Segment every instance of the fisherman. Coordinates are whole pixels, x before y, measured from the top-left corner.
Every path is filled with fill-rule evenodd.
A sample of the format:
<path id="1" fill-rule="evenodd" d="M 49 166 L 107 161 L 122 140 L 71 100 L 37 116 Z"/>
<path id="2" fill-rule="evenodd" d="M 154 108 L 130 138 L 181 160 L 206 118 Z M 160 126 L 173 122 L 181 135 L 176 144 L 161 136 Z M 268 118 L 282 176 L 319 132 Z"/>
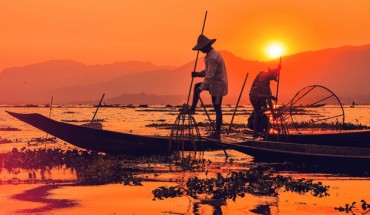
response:
<path id="1" fill-rule="evenodd" d="M 216 131 L 209 136 L 215 138 L 220 138 L 221 133 L 222 117 L 222 108 L 221 110 L 222 100 L 223 96 L 226 96 L 228 92 L 228 82 L 227 73 L 225 65 L 224 60 L 220 53 L 215 50 L 212 45 L 217 39 L 208 39 L 205 35 L 201 34 L 198 38 L 197 43 L 193 49 L 194 50 L 198 50 L 206 54 L 205 60 L 205 70 L 198 72 L 192 72 L 192 77 L 204 77 L 203 82 L 195 84 L 194 88 L 193 101 L 189 111 L 189 113 L 194 114 L 196 109 L 197 104 L 200 97 L 200 93 L 205 90 L 209 91 L 212 98 L 212 103 L 216 113 Z"/>
<path id="2" fill-rule="evenodd" d="M 260 136 L 259 132 L 263 132 L 267 127 L 268 119 L 264 112 L 269 109 L 274 119 L 277 117 L 274 111 L 272 100 L 277 101 L 277 98 L 274 96 L 272 96 L 270 85 L 271 80 L 277 81 L 281 68 L 280 64 L 276 69 L 272 69 L 268 68 L 268 72 L 262 71 L 258 74 L 253 82 L 249 95 L 250 101 L 254 109 L 252 114 L 250 118 L 252 122 L 248 122 L 252 124 L 252 126 L 250 126 L 253 130 L 253 138 L 256 138 Z"/>

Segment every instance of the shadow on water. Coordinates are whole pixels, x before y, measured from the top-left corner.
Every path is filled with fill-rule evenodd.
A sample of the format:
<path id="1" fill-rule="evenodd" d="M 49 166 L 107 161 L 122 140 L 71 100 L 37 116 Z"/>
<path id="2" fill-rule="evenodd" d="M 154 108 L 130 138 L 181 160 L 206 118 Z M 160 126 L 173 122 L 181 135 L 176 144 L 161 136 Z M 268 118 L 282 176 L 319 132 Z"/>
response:
<path id="1" fill-rule="evenodd" d="M 21 210 L 17 211 L 17 213 L 27 213 L 34 214 L 43 213 L 57 209 L 67 208 L 72 207 L 74 207 L 78 205 L 78 203 L 72 200 L 64 199 L 51 199 L 47 197 L 50 195 L 50 191 L 60 188 L 62 186 L 66 186 L 61 184 L 60 184 L 58 185 L 46 185 L 29 190 L 26 191 L 20 194 L 17 194 L 10 197 L 17 200 L 34 202 L 46 204 L 45 206 L 39 207 L 38 208 Z M 71 185 L 66 185 L 69 186 Z"/>

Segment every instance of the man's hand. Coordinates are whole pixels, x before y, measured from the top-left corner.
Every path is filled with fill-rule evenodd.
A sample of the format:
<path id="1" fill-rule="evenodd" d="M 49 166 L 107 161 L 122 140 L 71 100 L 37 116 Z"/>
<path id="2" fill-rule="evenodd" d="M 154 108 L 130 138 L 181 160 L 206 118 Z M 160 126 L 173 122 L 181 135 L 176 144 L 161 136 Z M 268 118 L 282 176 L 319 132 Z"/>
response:
<path id="1" fill-rule="evenodd" d="M 193 71 L 191 74 L 192 77 L 199 77 L 199 76 L 198 72 Z"/>
<path id="2" fill-rule="evenodd" d="M 280 63 L 276 69 L 276 70 L 280 72 L 280 71 L 282 67 Z"/>
<path id="3" fill-rule="evenodd" d="M 271 100 L 272 100 L 276 102 L 277 102 L 278 98 L 274 96 L 271 96 Z"/>

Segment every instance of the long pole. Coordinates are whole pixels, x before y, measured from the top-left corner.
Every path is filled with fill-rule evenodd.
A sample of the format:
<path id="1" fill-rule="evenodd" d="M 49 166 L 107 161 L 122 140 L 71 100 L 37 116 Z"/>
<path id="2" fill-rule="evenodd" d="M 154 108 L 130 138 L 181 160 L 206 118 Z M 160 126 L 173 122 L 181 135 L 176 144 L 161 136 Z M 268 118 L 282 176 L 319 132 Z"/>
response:
<path id="1" fill-rule="evenodd" d="M 234 111 L 229 127 L 227 134 L 228 135 L 230 133 L 234 118 L 235 115 L 240 101 L 241 97 L 243 93 L 244 89 L 249 73 L 247 73 L 243 83 L 241 91 L 239 95 L 237 103 L 235 107 Z"/>
<path id="2" fill-rule="evenodd" d="M 188 106 L 189 102 L 191 93 L 193 84 L 194 77 L 192 77 L 189 91 L 187 101 L 186 105 L 187 104 Z M 206 10 L 205 15 L 202 28 L 201 34 L 203 34 L 205 26 L 207 16 L 208 10 L 207 12 Z M 199 50 L 198 49 L 196 57 L 193 71 L 195 72 L 196 70 L 198 59 L 199 54 Z"/>
<path id="3" fill-rule="evenodd" d="M 279 88 L 280 80 L 280 67 L 279 69 L 279 73 L 277 81 L 276 96 L 276 101 L 275 103 L 277 109 L 278 99 Z M 277 141 L 279 141 L 280 129 L 280 127 L 277 134 Z M 279 68 L 281 65 L 281 57 L 280 55 Z M 283 122 L 283 120 L 281 120 L 280 123 L 284 123 Z M 279 112 L 279 117 L 281 117 L 281 115 Z M 284 128 L 282 127 L 281 127 L 282 129 Z M 283 126 L 282 124 L 280 125 Z"/>
<path id="4" fill-rule="evenodd" d="M 216 129 L 210 117 L 204 104 L 201 98 L 202 97 L 199 97 L 201 104 L 207 116 L 211 126 L 214 132 L 216 132 Z M 226 157 L 226 159 L 228 158 L 228 154 L 227 153 L 224 145 L 222 144 L 220 136 L 218 136 L 218 139 L 219 143 L 217 143 L 223 147 L 223 150 Z"/>
<path id="5" fill-rule="evenodd" d="M 52 107 L 53 103 L 53 95 L 51 98 L 50 107 L 49 114 L 49 118 L 51 118 Z"/>
<path id="6" fill-rule="evenodd" d="M 279 70 L 279 75 L 277 81 L 276 97 L 276 104 L 277 106 L 278 98 L 279 87 L 280 81 L 280 72 Z M 281 56 L 280 59 L 279 66 L 281 66 Z"/>
<path id="7" fill-rule="evenodd" d="M 94 120 L 99 108 L 100 108 L 102 101 L 105 95 L 106 94 L 103 94 L 99 103 L 95 112 L 91 121 L 92 124 Z"/>
<path id="8" fill-rule="evenodd" d="M 51 118 L 52 107 L 53 103 L 53 95 L 51 98 L 50 107 L 49 114 L 49 118 Z M 48 132 L 46 135 L 44 148 L 46 149 L 46 143 L 48 136 Z"/>

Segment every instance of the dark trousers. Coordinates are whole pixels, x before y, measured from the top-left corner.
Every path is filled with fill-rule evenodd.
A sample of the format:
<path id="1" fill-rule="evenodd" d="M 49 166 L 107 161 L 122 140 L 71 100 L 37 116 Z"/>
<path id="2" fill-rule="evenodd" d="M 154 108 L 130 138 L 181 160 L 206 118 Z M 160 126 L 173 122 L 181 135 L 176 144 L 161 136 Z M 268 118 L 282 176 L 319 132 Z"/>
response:
<path id="1" fill-rule="evenodd" d="M 222 108 L 221 110 L 222 102 L 222 96 L 218 97 L 219 96 L 212 96 L 212 102 L 216 115 L 216 132 L 219 136 L 221 133 L 221 129 L 223 115 L 222 117 Z M 193 101 L 191 107 L 192 110 L 195 110 L 196 107 L 200 97 L 200 93 L 196 93 L 196 91 L 195 89 L 199 88 L 202 83 L 203 82 L 195 84 L 194 88 Z"/>
<path id="2" fill-rule="evenodd" d="M 259 135 L 258 132 L 268 132 L 264 130 L 267 128 L 268 118 L 266 117 L 264 117 L 264 113 L 267 108 L 267 103 L 265 99 L 261 99 L 259 98 L 257 99 L 252 99 L 251 102 L 252 105 L 254 110 L 253 111 L 254 116 L 253 121 L 253 136 L 257 136 Z"/>

